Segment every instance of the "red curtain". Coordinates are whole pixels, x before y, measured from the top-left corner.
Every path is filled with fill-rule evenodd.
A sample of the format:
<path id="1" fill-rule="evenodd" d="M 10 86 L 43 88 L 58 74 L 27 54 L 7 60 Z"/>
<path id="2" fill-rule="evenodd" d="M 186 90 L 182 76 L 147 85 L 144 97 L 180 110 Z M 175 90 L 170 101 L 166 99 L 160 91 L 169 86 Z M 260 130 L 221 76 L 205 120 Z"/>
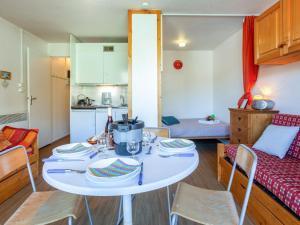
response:
<path id="1" fill-rule="evenodd" d="M 238 104 L 239 108 L 242 103 L 244 99 L 248 99 L 248 105 L 252 105 L 252 96 L 251 91 L 255 84 L 256 83 L 259 69 L 259 66 L 254 63 L 254 21 L 255 17 L 253 16 L 246 16 L 244 20 L 243 27 L 243 53 L 242 51 L 243 57 L 243 77 L 244 91 L 244 95 L 239 99 Z"/>

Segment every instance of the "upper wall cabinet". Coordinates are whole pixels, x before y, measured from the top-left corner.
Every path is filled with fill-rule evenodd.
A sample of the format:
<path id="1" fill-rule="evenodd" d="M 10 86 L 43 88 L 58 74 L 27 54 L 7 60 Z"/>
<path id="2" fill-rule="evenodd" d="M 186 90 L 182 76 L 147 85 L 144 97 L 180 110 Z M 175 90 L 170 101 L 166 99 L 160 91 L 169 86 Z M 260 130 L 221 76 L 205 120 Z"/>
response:
<path id="1" fill-rule="evenodd" d="M 127 44 L 115 44 L 113 45 L 104 45 L 103 48 L 103 62 L 104 72 L 103 70 L 104 82 L 106 84 L 128 84 L 128 55 Z"/>
<path id="2" fill-rule="evenodd" d="M 285 29 L 284 30 L 284 36 L 286 40 L 287 48 L 287 53 L 291 53 L 295 52 L 300 51 L 300 1 L 298 0 L 286 0 L 284 1 L 283 2 L 283 7 L 285 10 L 283 16 L 283 20 L 285 24 L 287 24 Z"/>
<path id="3" fill-rule="evenodd" d="M 76 46 L 76 83 L 83 84 L 89 84 L 93 85 L 102 84 L 114 84 L 112 85 L 127 84 L 128 82 L 128 72 L 127 43 L 114 43 L 110 44 L 88 43 L 77 43 Z"/>
<path id="4" fill-rule="evenodd" d="M 79 43 L 77 44 L 76 45 L 76 83 L 87 84 L 102 84 L 103 82 L 103 47 L 101 44 L 95 43 Z"/>
<path id="5" fill-rule="evenodd" d="M 281 35 L 281 12 L 280 3 L 277 3 L 272 7 L 265 12 L 260 16 L 256 18 L 255 25 L 255 39 L 256 43 L 255 44 L 256 48 L 255 49 L 256 61 L 258 64 L 280 56 L 281 48 L 280 49 Z"/>
<path id="6" fill-rule="evenodd" d="M 258 64 L 285 64 L 300 60 L 300 0 L 281 0 L 267 10 L 261 15 L 256 18 L 255 23 L 255 62 Z"/>

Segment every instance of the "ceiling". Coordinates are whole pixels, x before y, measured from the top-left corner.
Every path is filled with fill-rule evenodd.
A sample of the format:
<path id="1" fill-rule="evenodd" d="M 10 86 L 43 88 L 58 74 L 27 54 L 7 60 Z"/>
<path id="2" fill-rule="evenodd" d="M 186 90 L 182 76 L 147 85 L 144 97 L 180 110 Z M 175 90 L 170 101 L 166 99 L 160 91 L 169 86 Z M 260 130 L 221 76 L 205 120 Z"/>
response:
<path id="1" fill-rule="evenodd" d="M 211 50 L 221 43 L 227 38 L 242 28 L 243 17 L 172 17 L 168 16 L 164 17 L 163 28 L 164 26 L 163 41 L 163 48 L 166 50 Z M 186 48 L 178 48 L 178 41 L 182 41 L 186 42 Z"/>
<path id="2" fill-rule="evenodd" d="M 20 0 L 0 0 L 0 16 L 18 25 L 49 42 L 64 42 L 68 41 L 69 35 L 71 33 L 83 40 L 94 40 L 98 38 L 102 40 L 126 40 L 127 34 L 127 9 L 134 8 L 140 8 L 142 0 Z M 164 17 L 164 45 L 166 49 L 176 49 L 177 47 L 173 42 L 181 37 L 186 39 L 189 42 L 186 49 L 212 49 L 223 40 L 241 27 L 242 18 L 180 17 Z M 149 0 L 149 8 L 161 9 L 165 13 L 193 13 L 216 14 L 257 14 L 271 5 L 278 0 L 174 0 Z"/>

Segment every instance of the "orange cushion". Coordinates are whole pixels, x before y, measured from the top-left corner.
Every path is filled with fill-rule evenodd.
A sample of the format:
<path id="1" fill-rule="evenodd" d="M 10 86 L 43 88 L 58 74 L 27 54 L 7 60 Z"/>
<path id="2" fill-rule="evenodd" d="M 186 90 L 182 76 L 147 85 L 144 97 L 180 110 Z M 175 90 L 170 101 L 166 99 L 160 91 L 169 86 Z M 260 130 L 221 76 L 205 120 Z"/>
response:
<path id="1" fill-rule="evenodd" d="M 28 148 L 36 139 L 38 135 L 38 129 L 31 129 L 17 128 L 6 126 L 3 128 L 3 132 L 4 134 L 7 138 L 14 146 L 18 145 L 22 145 L 26 148 Z"/>
<path id="2" fill-rule="evenodd" d="M 10 146 L 12 145 L 12 143 L 8 141 L 6 137 L 3 133 L 4 132 L 0 131 L 0 152 L 6 149 Z"/>

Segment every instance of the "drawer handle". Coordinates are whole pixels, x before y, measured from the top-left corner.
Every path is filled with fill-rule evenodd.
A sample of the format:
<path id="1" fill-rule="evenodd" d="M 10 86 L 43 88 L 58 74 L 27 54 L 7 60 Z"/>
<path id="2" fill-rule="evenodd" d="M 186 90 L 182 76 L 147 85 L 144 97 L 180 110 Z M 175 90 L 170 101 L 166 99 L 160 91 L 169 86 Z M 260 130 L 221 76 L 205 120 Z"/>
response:
<path id="1" fill-rule="evenodd" d="M 238 117 L 239 122 L 241 119 L 241 117 Z"/>
<path id="2" fill-rule="evenodd" d="M 241 128 L 238 128 L 238 131 L 241 132 Z"/>
<path id="3" fill-rule="evenodd" d="M 242 140 L 238 139 L 238 142 L 241 143 L 241 141 Z"/>

